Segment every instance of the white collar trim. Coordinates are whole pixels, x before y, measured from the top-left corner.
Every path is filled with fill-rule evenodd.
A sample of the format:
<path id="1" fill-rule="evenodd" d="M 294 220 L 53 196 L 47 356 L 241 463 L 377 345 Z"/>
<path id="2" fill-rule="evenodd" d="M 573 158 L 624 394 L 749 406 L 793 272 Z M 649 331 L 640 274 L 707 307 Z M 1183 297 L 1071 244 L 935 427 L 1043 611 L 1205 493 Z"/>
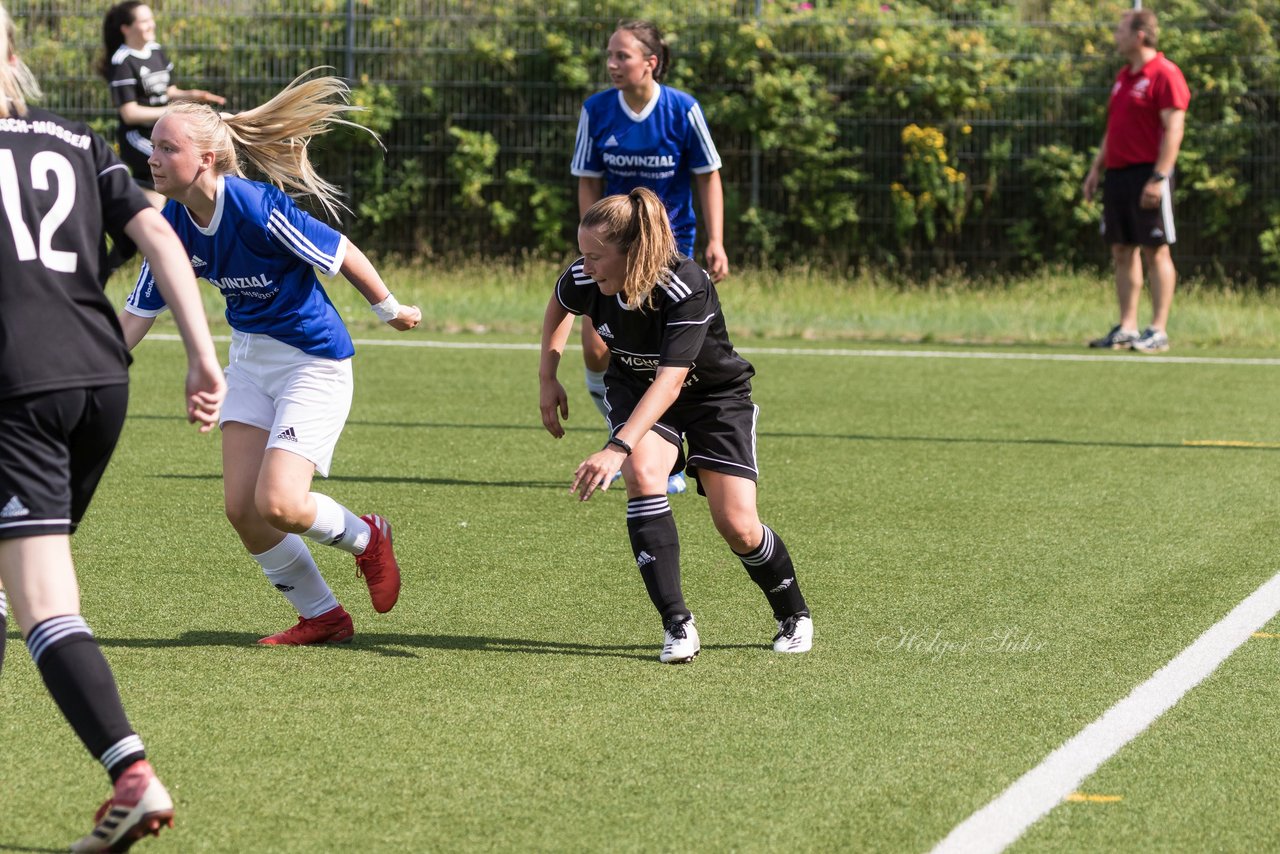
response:
<path id="1" fill-rule="evenodd" d="M 662 85 L 655 82 L 653 95 L 649 101 L 639 113 L 633 111 L 627 103 L 622 91 L 618 89 L 618 98 L 620 106 L 624 113 L 629 118 L 634 122 L 641 122 L 648 118 L 656 107 L 660 97 L 662 89 Z"/>
<path id="2" fill-rule="evenodd" d="M 208 226 L 203 228 L 192 216 L 189 209 L 183 208 L 193 224 L 202 235 L 213 236 L 217 231 L 223 214 L 225 195 L 225 176 L 218 175 L 215 193 L 215 209 Z"/>

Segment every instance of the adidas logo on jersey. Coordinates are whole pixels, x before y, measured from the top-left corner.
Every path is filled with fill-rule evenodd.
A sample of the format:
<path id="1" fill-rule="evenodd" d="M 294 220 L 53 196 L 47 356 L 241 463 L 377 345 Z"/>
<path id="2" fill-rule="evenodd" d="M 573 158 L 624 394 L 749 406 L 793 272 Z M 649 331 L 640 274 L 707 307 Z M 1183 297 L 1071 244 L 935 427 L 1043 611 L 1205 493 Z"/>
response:
<path id="1" fill-rule="evenodd" d="M 601 338 L 607 338 L 612 339 L 614 336 L 606 322 L 597 328 L 597 332 Z"/>
<path id="2" fill-rule="evenodd" d="M 0 511 L 0 518 L 10 519 L 23 517 L 29 515 L 30 511 L 16 495 L 13 495 Z"/>
<path id="3" fill-rule="evenodd" d="M 605 142 L 604 142 L 602 147 L 615 147 L 620 144 L 617 140 L 615 136 L 611 134 Z"/>
<path id="4" fill-rule="evenodd" d="M 193 268 L 197 268 L 199 267 L 206 266 L 206 262 L 195 255 L 190 256 L 190 262 Z"/>
<path id="5" fill-rule="evenodd" d="M 293 427 L 285 427 L 276 437 L 276 439 L 281 439 L 297 443 L 298 440 Z"/>
<path id="6" fill-rule="evenodd" d="M 655 557 L 651 555 L 646 551 L 642 550 L 635 560 L 638 567 L 642 567 L 656 561 Z"/>

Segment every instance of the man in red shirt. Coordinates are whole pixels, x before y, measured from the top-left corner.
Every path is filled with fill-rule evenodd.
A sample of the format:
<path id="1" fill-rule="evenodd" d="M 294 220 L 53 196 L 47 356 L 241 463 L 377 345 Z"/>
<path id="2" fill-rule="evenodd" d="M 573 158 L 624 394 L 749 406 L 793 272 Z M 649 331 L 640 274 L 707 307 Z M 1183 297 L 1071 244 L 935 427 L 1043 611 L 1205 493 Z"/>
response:
<path id="1" fill-rule="evenodd" d="M 1154 11 L 1130 10 L 1123 15 L 1114 32 L 1117 49 L 1128 63 L 1118 74 L 1110 96 L 1106 132 L 1082 188 L 1085 200 L 1091 200 L 1105 168 L 1102 233 L 1112 249 L 1120 321 L 1103 337 L 1090 342 L 1089 347 L 1134 350 L 1144 353 L 1162 352 L 1170 347 L 1166 327 L 1177 276 L 1169 248 L 1176 239 L 1172 208 L 1172 174 L 1183 136 L 1185 115 L 1191 97 L 1181 70 L 1156 50 L 1158 27 Z M 1149 278 L 1153 317 L 1150 325 L 1139 334 L 1137 320 L 1144 264 Z"/>

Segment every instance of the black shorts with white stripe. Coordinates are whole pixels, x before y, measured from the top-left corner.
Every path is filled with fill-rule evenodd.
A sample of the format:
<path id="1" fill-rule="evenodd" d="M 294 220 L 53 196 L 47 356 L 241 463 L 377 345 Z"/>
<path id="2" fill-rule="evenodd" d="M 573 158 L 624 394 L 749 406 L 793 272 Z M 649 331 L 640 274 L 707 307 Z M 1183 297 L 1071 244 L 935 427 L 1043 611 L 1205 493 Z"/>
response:
<path id="1" fill-rule="evenodd" d="M 148 129 L 141 129 L 132 127 L 118 126 L 117 139 L 120 158 L 129 168 L 136 184 L 146 189 L 154 189 L 154 183 L 148 160 L 153 150 Z"/>
<path id="2" fill-rule="evenodd" d="M 757 481 L 756 426 L 759 409 L 751 400 L 749 381 L 721 392 L 686 398 L 683 394 L 661 417 L 652 430 L 678 448 L 679 454 L 672 474 L 683 469 L 697 481 L 700 469 L 719 472 Z M 628 383 L 607 384 L 606 401 L 609 406 L 608 419 L 612 436 L 623 427 L 638 403 L 642 392 Z M 697 486 L 699 494 L 706 495 L 699 480 Z"/>
<path id="3" fill-rule="evenodd" d="M 0 540 L 42 535 L 73 533 L 89 504 L 113 452 L 124 423 L 128 397 L 128 385 L 118 385 L 50 391 L 0 401 L 0 498 Z"/>
<path id="4" fill-rule="evenodd" d="M 1108 244 L 1137 245 L 1154 247 L 1176 243 L 1172 204 L 1173 178 L 1172 174 L 1161 186 L 1163 191 L 1161 204 L 1154 208 L 1143 208 L 1140 203 L 1143 190 L 1154 171 L 1154 164 L 1139 164 L 1117 169 L 1107 169 L 1104 180 L 1102 235 Z"/>

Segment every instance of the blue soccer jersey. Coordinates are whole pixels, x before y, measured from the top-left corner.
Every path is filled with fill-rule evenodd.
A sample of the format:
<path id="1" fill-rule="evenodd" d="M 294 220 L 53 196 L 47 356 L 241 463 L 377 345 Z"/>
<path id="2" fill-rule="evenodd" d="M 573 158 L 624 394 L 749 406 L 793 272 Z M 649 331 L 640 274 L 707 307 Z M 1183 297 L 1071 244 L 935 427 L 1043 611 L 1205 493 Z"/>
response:
<path id="1" fill-rule="evenodd" d="M 624 194 L 641 185 L 655 191 L 667 208 L 678 248 L 684 255 L 692 255 L 696 229 L 690 176 L 718 171 L 722 164 L 697 100 L 682 91 L 655 84 L 655 95 L 639 114 L 627 106 L 621 91 L 612 89 L 593 95 L 583 104 L 571 168 L 573 176 L 604 178 L 606 195 Z"/>
<path id="2" fill-rule="evenodd" d="M 346 328 L 316 276 L 317 268 L 332 276 L 340 270 L 347 244 L 345 236 L 296 207 L 289 195 L 272 186 L 231 176 L 218 177 L 215 212 L 207 228 L 199 226 L 181 204 L 170 200 L 162 212 L 182 241 L 196 275 L 217 287 L 227 301 L 226 320 L 236 330 L 268 336 L 319 358 L 344 359 L 353 356 L 354 348 Z M 144 263 L 137 283 L 126 304 L 126 311 L 145 317 L 155 316 L 166 308 L 148 264 Z"/>

